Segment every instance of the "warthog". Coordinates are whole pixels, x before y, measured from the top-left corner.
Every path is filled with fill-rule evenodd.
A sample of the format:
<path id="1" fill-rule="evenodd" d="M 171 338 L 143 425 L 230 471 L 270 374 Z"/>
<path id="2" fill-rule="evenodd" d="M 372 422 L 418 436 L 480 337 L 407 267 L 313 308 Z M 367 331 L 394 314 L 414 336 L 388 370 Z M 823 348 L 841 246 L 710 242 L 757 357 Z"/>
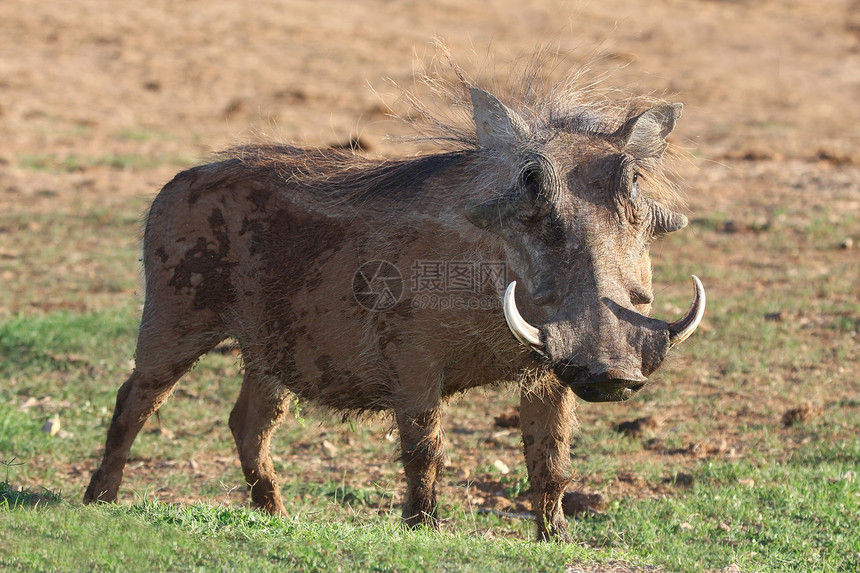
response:
<path id="1" fill-rule="evenodd" d="M 460 77 L 460 105 L 468 107 L 475 128 L 448 134 L 455 144 L 445 152 L 403 159 L 371 159 L 345 150 L 266 145 L 238 148 L 216 162 L 179 173 L 157 196 L 148 215 L 143 248 L 146 293 L 133 372 L 119 390 L 102 461 L 92 477 L 83 501 L 115 500 L 132 443 L 142 427 L 199 357 L 230 336 L 239 341 L 244 363 L 244 379 L 229 423 L 255 506 L 279 514 L 285 510 L 270 454 L 270 439 L 295 396 L 346 415 L 391 410 L 397 423 L 407 487 L 402 516 L 408 525 L 436 525 L 436 479 L 443 467 L 442 405 L 449 396 L 477 386 L 513 380 L 521 386 L 520 424 L 539 539 L 569 539 L 560 500 L 570 477 L 569 435 L 574 424 L 574 394 L 588 401 L 626 401 L 644 386 L 672 347 L 691 335 L 704 313 L 705 291 L 694 276 L 695 301 L 686 315 L 672 324 L 648 317 L 653 299 L 649 246 L 655 238 L 684 227 L 688 220 L 668 207 L 662 159 L 682 105 L 583 105 L 576 93 L 556 90 L 540 102 L 529 89 L 528 105 L 506 104 Z M 429 304 L 404 292 L 421 292 L 421 278 L 428 290 L 468 287 L 457 304 Z M 442 276 L 457 263 L 461 273 Z M 418 274 L 430 266 L 441 273 Z"/>

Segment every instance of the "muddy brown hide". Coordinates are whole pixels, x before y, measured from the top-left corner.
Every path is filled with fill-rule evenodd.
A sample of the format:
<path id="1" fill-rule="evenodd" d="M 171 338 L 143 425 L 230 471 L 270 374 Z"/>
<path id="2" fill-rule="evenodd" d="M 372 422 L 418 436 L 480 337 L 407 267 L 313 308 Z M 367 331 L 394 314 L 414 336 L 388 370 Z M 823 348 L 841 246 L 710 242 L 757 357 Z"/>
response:
<path id="1" fill-rule="evenodd" d="M 651 289 L 647 247 L 657 230 L 644 193 L 640 207 L 650 228 L 618 233 L 617 192 L 624 174 L 626 138 L 620 132 L 580 133 L 582 125 L 551 127 L 549 135 L 532 136 L 530 127 L 489 94 L 473 88 L 478 139 L 451 152 L 404 160 L 371 160 L 344 151 L 272 146 L 242 148 L 223 161 L 182 172 L 159 193 L 149 213 L 144 242 L 146 295 L 133 373 L 120 389 L 102 460 L 85 492 L 85 501 L 115 501 L 131 445 L 147 418 L 156 411 L 192 364 L 226 337 L 234 337 L 241 346 L 245 377 L 229 422 L 254 504 L 275 514 L 285 511 L 269 451 L 270 437 L 284 415 L 291 395 L 348 414 L 391 410 L 399 428 L 407 485 L 403 516 L 408 525 L 436 524 L 435 482 L 443 463 L 440 409 L 446 397 L 476 386 L 516 380 L 521 386 L 521 425 L 539 538 L 569 539 L 560 501 L 570 474 L 569 437 L 574 421 L 574 387 L 580 371 L 608 369 L 654 370 L 666 352 L 664 323 L 655 320 L 656 343 L 647 327 Z M 505 264 L 505 279 L 521 281 L 520 307 L 528 320 L 541 322 L 542 351 L 519 344 L 506 325 L 499 301 L 506 285 L 487 279 L 468 295 L 481 303 L 470 307 L 442 308 L 417 304 L 409 291 L 412 265 L 425 261 Z M 354 273 L 368 261 L 384 261 L 396 267 L 404 281 L 402 299 L 390 309 L 366 308 L 354 294 Z M 628 364 L 604 365 L 618 347 L 616 339 L 633 346 Z M 537 156 L 560 178 L 550 185 L 545 172 L 523 176 Z M 527 156 L 519 147 L 537 145 L 541 153 Z M 661 345 L 650 358 L 648 344 Z M 593 232 L 603 224 L 605 237 Z"/>

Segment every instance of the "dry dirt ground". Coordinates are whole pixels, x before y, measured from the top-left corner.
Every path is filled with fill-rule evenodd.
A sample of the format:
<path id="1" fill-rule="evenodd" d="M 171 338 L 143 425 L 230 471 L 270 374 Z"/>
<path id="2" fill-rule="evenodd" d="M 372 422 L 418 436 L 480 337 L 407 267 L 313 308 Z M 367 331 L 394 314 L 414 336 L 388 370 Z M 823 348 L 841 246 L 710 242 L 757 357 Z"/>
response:
<path id="1" fill-rule="evenodd" d="M 634 93 L 654 94 L 685 103 L 684 115 L 673 138 L 690 156 L 679 168 L 687 193 L 687 212 L 693 217 L 719 214 L 734 227 L 740 251 L 758 248 L 755 230 L 769 215 L 766 205 L 830 203 L 830 211 L 860 219 L 860 4 L 855 0 L 657 0 L 646 3 L 627 1 L 491 0 L 487 2 L 358 0 L 151 1 L 131 3 L 112 0 L 4 0 L 0 5 L 0 212 L 34 214 L 68 210 L 116 209 L 151 196 L 177 171 L 203 160 L 211 151 L 260 138 L 273 138 L 315 145 L 343 144 L 359 137 L 366 152 L 385 155 L 415 152 L 412 147 L 385 138 L 410 132 L 386 116 L 386 105 L 404 111 L 387 79 L 411 87 L 415 63 L 433 58 L 432 37 L 443 38 L 459 62 L 473 77 L 488 78 L 544 42 L 559 48 L 566 66 L 590 62 L 598 70 L 615 69 L 609 84 Z M 34 279 L 24 271 L 0 275 L 1 287 L 14 294 L 3 313 L 33 312 L 66 306 L 82 309 L 104 307 L 134 295 L 130 292 L 94 292 L 90 298 L 64 296 L 61 286 L 34 292 Z M 740 283 L 718 279 L 737 263 L 730 255 L 711 260 L 709 294 L 718 298 Z M 785 252 L 763 255 L 762 268 L 815 264 Z M 0 257 L 21 257 L 27 254 L 4 240 L 0 230 Z M 639 484 L 618 479 L 604 494 L 628 493 Z M 91 240 L 72 246 L 76 249 L 99 248 L 96 228 Z M 745 288 L 759 293 L 773 286 L 751 279 Z M 68 489 L 82 488 L 89 464 Z M 663 257 L 682 257 L 668 242 Z M 846 364 L 842 373 L 857 376 L 857 364 Z M 216 472 L 219 460 L 198 460 Z M 66 272 L 77 272 L 71 252 Z M 714 442 L 733 439 L 728 430 Z"/>

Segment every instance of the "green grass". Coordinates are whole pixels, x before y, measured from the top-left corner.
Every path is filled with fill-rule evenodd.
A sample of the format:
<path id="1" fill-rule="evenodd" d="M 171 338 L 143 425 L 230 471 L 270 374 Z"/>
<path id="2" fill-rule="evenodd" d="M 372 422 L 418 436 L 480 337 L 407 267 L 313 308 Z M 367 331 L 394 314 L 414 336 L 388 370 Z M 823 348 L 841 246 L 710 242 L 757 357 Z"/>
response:
<path id="1" fill-rule="evenodd" d="M 856 535 L 856 524 L 860 518 L 860 484 L 855 471 L 860 465 L 860 440 L 843 445 L 825 441 L 807 445 L 784 463 L 759 466 L 747 463 L 702 463 L 694 472 L 694 486 L 687 492 L 670 498 L 638 501 L 614 500 L 603 516 L 571 521 L 572 534 L 586 545 L 535 544 L 521 539 L 499 539 L 485 533 L 503 528 L 498 516 L 446 511 L 442 533 L 403 530 L 395 512 L 364 512 L 354 510 L 375 501 L 376 493 L 312 487 L 304 496 L 288 497 L 290 517 L 278 518 L 245 509 L 212 504 L 171 505 L 144 498 L 129 506 L 104 505 L 86 507 L 53 499 L 0 504 L 4 525 L 0 532 L 0 544 L 8 549 L 0 554 L 0 566 L 30 570 L 182 570 L 421 571 L 552 571 L 574 561 L 618 559 L 636 563 L 660 564 L 670 571 L 693 573 L 737 563 L 743 570 L 849 572 L 860 566 L 860 539 Z"/>
<path id="2" fill-rule="evenodd" d="M 4 466 L 5 470 L 5 478 L 0 484 L 0 511 L 7 510 L 13 510 L 28 507 L 36 507 L 50 503 L 61 501 L 60 495 L 49 490 L 45 490 L 42 492 L 35 492 L 25 488 L 12 486 L 9 482 L 9 478 L 10 470 L 16 467 L 24 465 L 22 462 L 18 462 L 16 458 L 5 460 L 0 459 L 0 465 Z"/>
<path id="3" fill-rule="evenodd" d="M 128 507 L 78 507 L 66 505 L 45 510 L 5 512 L 0 541 L 5 549 L 0 555 L 0 567 L 38 571 L 98 570 L 103 571 L 473 571 L 563 571 L 565 565 L 588 554 L 579 546 L 537 545 L 516 540 L 490 539 L 468 533 L 444 534 L 406 531 L 392 520 L 382 523 L 337 523 L 323 518 L 275 518 L 240 509 L 198 505 L 176 506 L 147 501 Z"/>
<path id="4" fill-rule="evenodd" d="M 840 456 L 833 457 L 827 446 L 810 447 L 788 462 L 760 467 L 747 463 L 704 463 L 693 473 L 694 485 L 691 493 L 671 498 L 631 503 L 616 501 L 603 519 L 576 522 L 574 530 L 579 539 L 590 539 L 596 546 L 621 548 L 639 556 L 646 556 L 673 571 L 696 571 L 732 562 L 738 563 L 742 570 L 783 571 L 855 571 L 860 564 L 860 540 L 856 534 L 856 524 L 860 518 L 860 489 L 855 468 L 860 467 L 860 441 L 854 440 Z"/>
<path id="5" fill-rule="evenodd" d="M 94 364 L 101 362 L 96 354 L 103 346 L 106 341 L 122 340 L 126 342 L 136 333 L 136 314 L 109 312 L 77 313 L 66 311 L 58 311 L 42 315 L 17 316 L 0 323 L 0 352 L 11 359 L 0 365 L 0 375 L 10 374 L 14 371 L 22 371 L 52 369 L 70 370 L 77 368 L 77 363 L 86 359 L 83 355 L 92 356 Z M 66 355 L 78 354 L 78 360 L 69 360 Z M 127 343 L 123 350 L 130 350 Z"/>

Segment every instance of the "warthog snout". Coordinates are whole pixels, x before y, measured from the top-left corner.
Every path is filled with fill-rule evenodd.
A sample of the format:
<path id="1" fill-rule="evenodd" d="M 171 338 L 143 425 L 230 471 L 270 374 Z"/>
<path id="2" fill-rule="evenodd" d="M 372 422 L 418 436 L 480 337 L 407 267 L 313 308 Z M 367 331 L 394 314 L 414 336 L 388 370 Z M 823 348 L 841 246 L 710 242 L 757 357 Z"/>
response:
<path id="1" fill-rule="evenodd" d="M 704 314 L 706 298 L 704 289 L 699 279 L 693 275 L 694 299 L 687 313 L 680 319 L 672 323 L 650 318 L 605 298 L 601 301 L 608 312 L 601 313 L 601 320 L 560 321 L 547 323 L 542 329 L 529 324 L 520 314 L 515 301 L 515 281 L 510 284 L 505 295 L 503 308 L 508 325 L 516 338 L 549 361 L 556 376 L 582 399 L 592 402 L 624 401 L 632 397 L 647 384 L 649 375 L 658 369 L 671 349 L 685 340 L 696 330 Z M 595 349 L 604 355 L 594 355 Z M 602 344 L 594 345 L 596 339 Z"/>

